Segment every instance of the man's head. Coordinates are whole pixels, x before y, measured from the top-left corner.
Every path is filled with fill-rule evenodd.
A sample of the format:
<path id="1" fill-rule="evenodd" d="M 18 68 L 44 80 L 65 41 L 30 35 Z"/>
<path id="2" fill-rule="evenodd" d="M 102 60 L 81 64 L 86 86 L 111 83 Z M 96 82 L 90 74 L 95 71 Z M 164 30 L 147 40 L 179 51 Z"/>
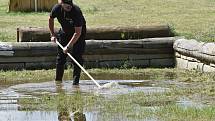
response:
<path id="1" fill-rule="evenodd" d="M 62 0 L 62 3 L 68 4 L 72 6 L 73 4 L 73 0 Z"/>
<path id="2" fill-rule="evenodd" d="M 72 8 L 73 4 L 73 0 L 61 0 L 61 4 L 65 11 L 70 11 Z"/>

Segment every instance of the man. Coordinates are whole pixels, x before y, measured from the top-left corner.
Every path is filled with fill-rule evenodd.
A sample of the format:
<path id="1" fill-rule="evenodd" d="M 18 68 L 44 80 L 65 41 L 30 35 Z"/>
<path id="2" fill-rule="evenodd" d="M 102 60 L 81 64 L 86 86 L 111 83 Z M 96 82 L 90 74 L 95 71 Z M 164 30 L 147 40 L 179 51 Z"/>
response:
<path id="1" fill-rule="evenodd" d="M 60 38 L 57 40 L 64 46 L 63 51 L 58 45 L 58 53 L 56 61 L 56 76 L 55 80 L 58 81 L 62 81 L 62 79 L 64 72 L 64 66 L 66 62 L 67 54 L 68 51 L 72 51 L 72 56 L 78 61 L 80 65 L 83 65 L 83 60 L 82 56 L 84 52 L 86 43 L 85 44 L 86 28 L 86 22 L 81 10 L 80 9 L 77 5 L 73 4 L 73 0 L 60 0 L 59 3 L 54 6 L 50 14 L 49 23 L 49 27 L 51 35 L 51 40 L 56 43 L 56 38 Z M 73 61 L 73 85 L 78 85 L 81 71 L 81 70 Z M 60 23 L 62 28 L 57 35 L 54 32 L 54 18 L 57 18 L 58 22 Z"/>

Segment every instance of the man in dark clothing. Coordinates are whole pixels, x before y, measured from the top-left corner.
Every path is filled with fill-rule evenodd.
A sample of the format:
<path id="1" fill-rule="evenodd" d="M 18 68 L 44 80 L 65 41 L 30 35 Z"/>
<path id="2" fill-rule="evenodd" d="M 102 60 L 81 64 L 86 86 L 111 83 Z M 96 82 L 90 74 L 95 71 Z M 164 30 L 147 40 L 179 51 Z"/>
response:
<path id="1" fill-rule="evenodd" d="M 49 23 L 49 27 L 51 35 L 51 40 L 56 43 L 56 38 L 58 38 L 58 40 L 62 45 L 64 47 L 63 50 L 58 46 L 58 53 L 56 63 L 56 76 L 55 80 L 58 81 L 62 81 L 63 74 L 64 72 L 64 66 L 66 62 L 67 54 L 68 51 L 72 51 L 72 56 L 78 61 L 80 65 L 83 65 L 83 60 L 82 56 L 84 52 L 86 43 L 85 44 L 86 28 L 86 22 L 81 10 L 80 9 L 77 5 L 73 4 L 73 0 L 60 0 L 59 3 L 54 6 L 50 14 Z M 78 85 L 81 71 L 81 70 L 73 61 L 73 68 L 74 66 L 73 75 L 73 85 Z M 57 35 L 54 32 L 54 18 L 57 18 L 58 22 L 60 23 L 62 28 Z"/>

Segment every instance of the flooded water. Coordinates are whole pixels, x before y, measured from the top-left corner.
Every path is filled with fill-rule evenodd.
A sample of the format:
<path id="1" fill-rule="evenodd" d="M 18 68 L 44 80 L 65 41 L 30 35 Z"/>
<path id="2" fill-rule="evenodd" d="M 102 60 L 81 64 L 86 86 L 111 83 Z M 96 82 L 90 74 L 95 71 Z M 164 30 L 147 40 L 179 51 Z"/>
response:
<path id="1" fill-rule="evenodd" d="M 92 93 L 105 96 L 117 95 L 131 93 L 138 92 L 151 93 L 160 92 L 164 92 L 169 90 L 168 88 L 164 88 L 155 86 L 155 85 L 156 84 L 146 80 L 115 80 L 116 83 L 115 83 L 108 88 L 100 89 L 90 80 L 82 80 L 84 81 L 80 81 L 80 86 L 77 87 L 72 85 L 72 81 L 64 81 L 61 83 L 57 83 L 53 81 L 41 83 L 35 83 L 21 84 L 13 86 L 12 86 L 9 88 L 7 88 L 16 92 L 21 92 L 33 94 L 55 94 L 59 92 L 59 90 L 63 90 L 64 92 L 68 94 L 72 94 L 75 90 L 75 93 L 77 90 L 83 93 Z M 109 80 L 97 80 L 98 84 L 99 82 L 101 86 L 103 85 L 112 82 Z"/>
<path id="2" fill-rule="evenodd" d="M 29 111 L 24 110 L 22 106 L 19 104 L 19 100 L 28 98 L 33 99 L 38 99 L 37 95 L 46 94 L 52 95 L 56 95 L 63 90 L 66 94 L 71 95 L 77 92 L 77 90 L 84 94 L 89 93 L 102 96 L 106 98 L 111 98 L 117 95 L 126 94 L 131 94 L 137 92 L 144 92 L 145 94 L 158 93 L 163 93 L 171 90 L 168 88 L 158 86 L 161 85 L 159 81 L 141 80 L 115 80 L 113 81 L 117 83 L 113 84 L 110 89 L 98 89 L 96 85 L 90 80 L 80 80 L 80 86 L 73 86 L 71 81 L 64 81 L 61 83 L 59 83 L 52 81 L 40 83 L 34 83 L 20 84 L 12 86 L 8 88 L 0 88 L 0 121 L 59 121 L 58 117 L 59 113 L 56 111 L 46 111 L 34 110 L 30 109 Z M 91 111 L 87 111 L 83 110 L 83 113 L 79 114 L 82 118 L 78 121 L 101 121 L 101 112 L 95 109 Z M 112 115 L 109 121 L 135 121 L 124 117 L 120 117 L 117 113 L 116 116 Z M 192 105 L 193 103 L 184 99 L 181 100 L 176 103 L 183 105 Z M 103 85 L 112 81 L 112 80 L 97 80 L 99 84 Z M 70 113 L 71 120 L 77 121 L 73 116 L 77 113 L 71 112 Z M 143 120 L 152 121 L 156 121 L 156 118 L 147 118 Z M 173 84 L 166 81 L 166 84 Z M 175 83 L 177 85 L 181 85 L 179 84 Z"/>

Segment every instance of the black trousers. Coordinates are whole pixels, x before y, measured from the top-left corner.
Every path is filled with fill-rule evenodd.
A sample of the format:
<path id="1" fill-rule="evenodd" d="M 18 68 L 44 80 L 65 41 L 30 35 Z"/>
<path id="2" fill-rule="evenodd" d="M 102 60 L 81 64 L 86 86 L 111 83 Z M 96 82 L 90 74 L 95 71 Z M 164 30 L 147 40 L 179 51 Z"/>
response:
<path id="1" fill-rule="evenodd" d="M 79 64 L 83 66 L 83 63 L 84 61 L 82 56 L 85 50 L 86 42 L 85 43 L 86 31 L 86 27 L 83 27 L 81 28 L 85 30 L 82 30 L 82 33 L 77 42 L 74 44 L 72 49 L 70 50 L 69 51 L 74 58 L 79 62 Z M 58 36 L 59 37 L 58 41 L 60 42 L 62 46 L 66 46 L 71 39 L 73 35 L 73 33 L 65 33 L 64 31 L 60 30 Z M 58 45 L 58 52 L 56 62 L 56 66 L 57 68 L 60 67 L 64 66 L 66 62 L 67 54 L 63 53 L 63 51 Z M 81 70 L 75 62 L 73 62 L 73 77 L 74 81 L 79 81 L 80 75 L 81 74 Z"/>

